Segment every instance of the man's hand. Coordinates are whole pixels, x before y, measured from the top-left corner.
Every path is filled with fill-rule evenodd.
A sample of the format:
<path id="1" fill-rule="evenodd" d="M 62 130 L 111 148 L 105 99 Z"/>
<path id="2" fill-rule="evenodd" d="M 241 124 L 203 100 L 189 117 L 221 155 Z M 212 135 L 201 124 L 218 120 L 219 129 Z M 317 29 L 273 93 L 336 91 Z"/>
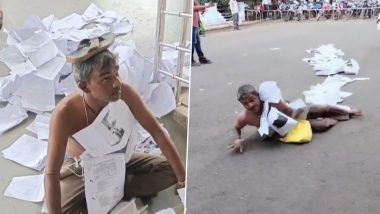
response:
<path id="1" fill-rule="evenodd" d="M 178 181 L 176 186 L 178 190 L 179 189 L 186 187 L 185 186 L 185 181 Z"/>
<path id="2" fill-rule="evenodd" d="M 243 153 L 245 142 L 241 139 L 236 139 L 234 143 L 229 145 L 229 148 L 233 151 L 234 151 L 238 152 Z"/>
<path id="3" fill-rule="evenodd" d="M 209 8 L 215 6 L 216 3 L 214 2 L 209 3 L 206 7 L 207 8 Z"/>

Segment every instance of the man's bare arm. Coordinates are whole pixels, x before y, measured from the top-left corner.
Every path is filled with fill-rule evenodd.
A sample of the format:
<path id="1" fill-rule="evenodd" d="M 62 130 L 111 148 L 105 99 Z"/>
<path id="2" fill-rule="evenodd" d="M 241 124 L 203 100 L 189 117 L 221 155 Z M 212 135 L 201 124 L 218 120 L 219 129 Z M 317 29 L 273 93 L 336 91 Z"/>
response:
<path id="1" fill-rule="evenodd" d="M 204 5 L 194 5 L 193 11 L 194 10 L 196 12 L 202 12 L 206 10 L 204 9 L 214 6 L 214 3 L 212 3 L 206 6 Z"/>
<path id="2" fill-rule="evenodd" d="M 235 126 L 235 129 L 237 133 L 238 137 L 238 139 L 241 139 L 241 131 L 247 124 L 244 119 L 244 115 L 242 114 L 241 113 L 238 117 L 237 122 Z"/>
<path id="3" fill-rule="evenodd" d="M 67 118 L 65 115 L 65 109 L 61 108 L 57 108 L 53 114 L 50 124 L 49 139 L 46 165 L 45 172 L 45 194 L 46 204 L 48 209 L 48 213 L 51 214 L 61 213 L 61 202 L 60 179 L 60 171 L 64 158 L 68 137 L 69 130 L 67 128 L 67 123 L 65 126 L 65 122 Z"/>
<path id="4" fill-rule="evenodd" d="M 290 117 L 292 117 L 293 113 L 293 111 L 285 102 L 281 100 L 280 102 L 275 104 L 272 104 L 270 105 L 276 108 L 281 112 L 285 114 Z"/>
<path id="5" fill-rule="evenodd" d="M 185 170 L 182 164 L 178 154 L 170 139 L 162 129 L 159 124 L 142 100 L 138 93 L 129 85 L 123 84 L 122 87 L 122 98 L 127 104 L 130 108 L 134 116 L 141 125 L 145 129 L 149 132 L 157 143 L 164 155 L 167 159 L 177 177 L 177 181 L 181 182 L 185 181 Z"/>

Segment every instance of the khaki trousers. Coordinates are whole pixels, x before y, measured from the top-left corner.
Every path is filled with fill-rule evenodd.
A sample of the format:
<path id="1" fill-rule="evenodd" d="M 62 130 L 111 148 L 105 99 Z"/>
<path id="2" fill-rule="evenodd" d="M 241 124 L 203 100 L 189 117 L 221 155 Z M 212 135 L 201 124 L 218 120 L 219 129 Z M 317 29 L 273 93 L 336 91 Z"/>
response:
<path id="1" fill-rule="evenodd" d="M 163 156 L 153 155 L 142 153 L 134 153 L 129 161 L 126 165 L 126 175 L 124 191 L 126 197 L 141 197 L 152 196 L 176 183 L 176 177 L 169 164 Z M 84 182 L 82 178 L 72 173 L 60 179 L 61 191 L 61 201 L 62 213 L 74 214 L 87 213 L 85 199 Z"/>

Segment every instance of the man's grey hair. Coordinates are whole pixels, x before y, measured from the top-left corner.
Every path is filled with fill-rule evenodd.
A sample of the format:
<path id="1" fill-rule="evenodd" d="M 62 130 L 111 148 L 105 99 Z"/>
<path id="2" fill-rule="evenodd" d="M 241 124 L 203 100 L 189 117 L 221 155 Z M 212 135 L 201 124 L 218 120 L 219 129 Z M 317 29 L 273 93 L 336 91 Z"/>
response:
<path id="1" fill-rule="evenodd" d="M 98 53 L 87 60 L 79 63 L 73 64 L 73 67 L 74 77 L 77 83 L 82 82 L 86 82 L 87 84 L 90 80 L 90 76 L 91 72 L 95 69 L 101 69 L 116 65 L 117 61 L 116 60 L 116 56 L 108 50 L 106 50 L 99 53 Z"/>
<path id="2" fill-rule="evenodd" d="M 249 84 L 243 84 L 245 85 L 241 85 L 238 89 L 237 98 L 238 101 L 240 101 L 247 95 L 252 94 L 257 96 L 259 95 L 255 88 L 253 88 L 255 87 Z"/>

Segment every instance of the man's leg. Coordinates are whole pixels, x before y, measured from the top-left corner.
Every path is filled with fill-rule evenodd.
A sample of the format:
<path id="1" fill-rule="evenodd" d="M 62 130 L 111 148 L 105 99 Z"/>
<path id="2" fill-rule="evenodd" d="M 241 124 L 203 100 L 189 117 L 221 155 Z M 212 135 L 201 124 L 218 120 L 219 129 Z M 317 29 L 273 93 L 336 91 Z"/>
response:
<path id="1" fill-rule="evenodd" d="M 195 49 L 199 58 L 199 62 L 202 64 L 211 64 L 211 61 L 205 57 L 201 47 L 201 44 L 199 34 L 199 29 L 197 28 L 193 28 L 193 32 L 195 32 L 195 35 L 194 35 L 196 38 Z"/>
<path id="2" fill-rule="evenodd" d="M 73 214 L 78 214 L 82 213 L 83 214 L 87 213 L 87 209 L 86 205 L 85 194 L 84 182 L 81 177 L 79 177 L 70 171 L 64 169 L 65 174 L 61 169 L 61 178 L 60 182 L 61 194 L 61 207 L 62 213 Z M 63 168 L 68 165 L 72 166 L 73 162 L 69 159 L 64 162 Z M 69 167 L 72 169 L 74 167 Z"/>
<path id="3" fill-rule="evenodd" d="M 358 109 L 354 108 L 350 108 L 349 110 L 337 107 L 338 106 L 322 105 L 313 105 L 309 107 L 309 111 L 307 117 L 311 124 L 313 131 L 322 132 L 320 131 L 325 131 L 335 125 L 338 121 L 342 121 L 349 120 L 351 117 L 360 116 L 362 115 L 362 112 Z"/>
<path id="4" fill-rule="evenodd" d="M 239 15 L 240 14 L 237 13 L 233 14 L 233 21 L 234 29 L 237 30 L 239 29 L 238 23 L 239 21 Z"/>
<path id="5" fill-rule="evenodd" d="M 191 53 L 192 59 L 192 64 L 195 63 L 194 56 L 194 52 L 196 41 L 197 43 L 196 32 L 197 28 L 193 27 L 192 36 L 192 49 Z"/>
<path id="6" fill-rule="evenodd" d="M 156 195 L 159 192 L 175 184 L 177 181 L 176 177 L 172 169 L 167 161 L 163 156 L 153 155 L 142 153 L 134 153 L 131 158 L 131 159 L 126 165 L 126 173 L 125 196 L 130 198 L 131 197 L 147 197 Z"/>

